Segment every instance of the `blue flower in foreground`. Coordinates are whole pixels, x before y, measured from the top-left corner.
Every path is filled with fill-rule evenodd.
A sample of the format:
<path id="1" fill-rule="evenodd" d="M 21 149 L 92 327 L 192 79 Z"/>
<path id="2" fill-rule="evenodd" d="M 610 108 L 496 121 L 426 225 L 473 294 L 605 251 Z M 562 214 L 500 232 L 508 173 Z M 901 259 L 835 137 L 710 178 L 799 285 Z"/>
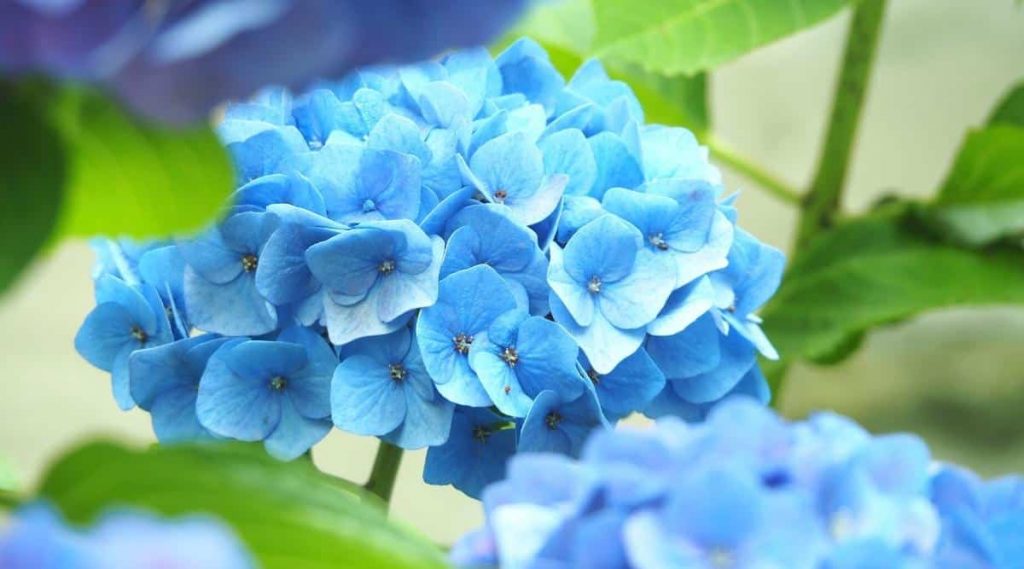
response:
<path id="1" fill-rule="evenodd" d="M 412 449 L 443 444 L 448 438 L 454 406 L 438 394 L 430 377 L 427 373 L 410 330 L 401 329 L 389 335 L 363 339 L 348 345 L 343 351 L 343 359 L 335 371 L 331 391 L 332 414 L 334 422 L 339 428 L 353 433 L 378 436 L 403 448 Z"/>
<path id="2" fill-rule="evenodd" d="M 186 569 L 196 567 L 215 567 L 227 569 L 241 569 L 254 567 L 254 560 L 231 530 L 213 518 L 194 516 L 172 519 L 159 519 L 147 513 L 131 511 L 106 511 L 92 527 L 83 530 L 66 525 L 56 510 L 42 503 L 24 507 L 15 513 L 9 526 L 0 535 L 0 565 L 6 569 L 97 569 L 115 567 L 159 567 L 169 569 Z"/>
<path id="3" fill-rule="evenodd" d="M 404 326 L 415 309 L 432 305 L 437 297 L 443 242 L 438 238 L 430 238 L 412 222 L 405 220 L 368 222 L 309 248 L 305 255 L 310 270 L 326 289 L 324 300 L 325 321 L 332 342 L 341 345 L 363 337 L 387 334 Z"/>
<path id="4" fill-rule="evenodd" d="M 571 567 L 586 566 L 656 568 L 757 567 L 1012 567 L 1019 560 L 1024 512 L 1024 484 L 1018 476 L 985 482 L 965 471 L 932 463 L 926 445 L 911 435 L 872 436 L 850 421 L 832 414 L 817 415 L 804 422 L 788 423 L 760 404 L 743 396 L 730 399 L 711 410 L 707 422 L 691 425 L 670 418 L 644 430 L 599 430 L 588 439 L 579 462 L 554 454 L 528 453 L 511 458 L 506 478 L 489 486 L 482 492 L 487 521 L 482 529 L 472 532 L 453 548 L 452 560 L 463 567 Z"/>
<path id="5" fill-rule="evenodd" d="M 445 398 L 460 405 L 487 406 L 492 403 L 477 374 L 470 367 L 469 354 L 476 338 L 487 331 L 496 319 L 516 307 L 516 302 L 506 282 L 491 267 L 479 265 L 450 275 L 441 282 L 437 303 L 422 311 L 416 325 L 416 334 L 422 356 L 428 372 Z"/>
<path id="6" fill-rule="evenodd" d="M 537 395 L 524 421 L 520 436 L 519 449 L 529 452 L 555 452 L 577 456 L 580 452 L 588 434 L 595 429 L 607 426 L 607 422 L 601 412 L 597 398 L 593 390 L 587 388 L 583 393 L 573 399 L 565 398 L 557 391 L 546 390 Z"/>
<path id="7" fill-rule="evenodd" d="M 209 438 L 211 434 L 200 424 L 196 411 L 196 404 L 200 381 L 210 356 L 231 339 L 212 335 L 203 335 L 176 341 L 172 343 L 133 352 L 129 360 L 131 396 L 142 409 L 150 413 L 154 431 L 159 441 L 167 443 Z"/>
<path id="8" fill-rule="evenodd" d="M 0 57 L 0 73 L 39 72 L 97 82 L 110 88 L 143 113 L 163 120 L 190 121 L 205 118 L 211 109 L 226 99 L 246 96 L 268 83 L 300 88 L 322 77 L 339 76 L 358 66 L 382 62 L 419 60 L 450 48 L 485 44 L 512 22 L 526 4 L 521 0 L 458 0 L 441 4 L 419 0 L 379 0 L 371 4 L 331 0 L 299 0 L 259 1 L 241 5 L 213 0 L 201 0 L 182 6 L 153 6 L 133 0 L 43 2 L 32 0 L 17 0 L 0 5 L 0 43 L 6 47 Z"/>
<path id="9" fill-rule="evenodd" d="M 564 330 L 553 322 L 540 317 L 529 316 L 524 312 L 513 310 L 498 317 L 485 332 L 475 339 L 469 352 L 469 364 L 498 410 L 513 417 L 525 417 L 535 399 L 542 391 L 551 390 L 569 399 L 576 399 L 586 387 L 576 366 L 577 346 Z"/>
<path id="10" fill-rule="evenodd" d="M 675 280 L 664 277 L 674 272 L 671 261 L 646 249 L 642 234 L 634 227 L 614 215 L 606 215 L 587 224 L 572 237 L 563 251 L 552 247 L 548 278 L 552 291 L 552 308 L 556 321 L 568 329 L 599 373 L 607 373 L 639 347 L 645 335 L 644 327 L 656 318 L 674 288 Z"/>
<path id="11" fill-rule="evenodd" d="M 258 335 L 270 332 L 276 328 L 278 320 L 276 308 L 260 295 L 255 284 L 255 275 L 262 250 L 274 227 L 274 218 L 263 211 L 241 210 L 234 213 L 218 226 L 193 239 L 179 242 L 178 247 L 187 264 L 184 277 L 185 300 L 192 324 L 205 331 L 225 335 Z"/>
<path id="12" fill-rule="evenodd" d="M 472 497 L 478 497 L 485 486 L 504 477 L 507 459 L 516 452 L 516 433 L 514 424 L 487 409 L 477 409 L 459 406 L 455 410 L 448 440 L 444 444 L 428 449 L 423 475 L 424 481 L 430 484 L 441 485 L 450 484 Z"/>
<path id="13" fill-rule="evenodd" d="M 75 349 L 91 364 L 105 371 L 111 372 L 114 397 L 120 407 L 125 410 L 132 408 L 135 403 L 130 393 L 128 364 L 131 353 L 142 348 L 160 345 L 172 341 L 171 330 L 164 307 L 155 289 L 147 285 L 132 286 L 116 277 L 106 275 L 97 280 L 95 293 L 97 305 L 89 314 L 75 337 Z"/>
<path id="14" fill-rule="evenodd" d="M 199 422 L 214 434 L 245 441 L 263 441 L 268 451 L 277 458 L 288 459 L 298 457 L 326 435 L 330 428 L 330 384 L 338 360 L 330 347 L 316 333 L 303 329 L 292 328 L 281 334 L 277 341 L 234 339 L 224 345 L 212 356 L 200 381 L 197 403 Z"/>

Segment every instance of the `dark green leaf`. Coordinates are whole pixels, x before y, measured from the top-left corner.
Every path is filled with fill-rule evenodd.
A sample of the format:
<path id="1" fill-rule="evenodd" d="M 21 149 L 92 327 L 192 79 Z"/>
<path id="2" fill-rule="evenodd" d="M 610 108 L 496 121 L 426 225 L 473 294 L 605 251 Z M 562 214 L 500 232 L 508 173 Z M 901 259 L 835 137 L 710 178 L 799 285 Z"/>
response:
<path id="1" fill-rule="evenodd" d="M 0 182 L 0 294 L 8 288 L 49 239 L 54 229 L 60 207 L 65 179 L 65 153 L 58 134 L 47 121 L 41 108 L 45 100 L 42 95 L 24 85 L 0 83 Z"/>
<path id="2" fill-rule="evenodd" d="M 969 134 L 931 210 L 935 217 L 960 239 L 972 245 L 983 245 L 1007 236 L 1024 233 L 1024 128 L 1001 124 Z"/>
<path id="3" fill-rule="evenodd" d="M 217 516 L 232 526 L 264 567 L 302 568 L 422 568 L 447 566 L 440 551 L 427 541 L 387 521 L 384 512 L 371 500 L 363 500 L 353 487 L 341 486 L 305 461 L 282 463 L 267 456 L 261 447 L 233 444 L 187 445 L 134 450 L 107 442 L 89 444 L 63 457 L 45 476 L 41 491 L 42 497 L 55 503 L 73 523 L 87 523 L 107 508 L 115 505 L 145 508 L 170 516 L 203 511 Z"/>
<path id="4" fill-rule="evenodd" d="M 1024 251 L 1008 248 L 976 251 L 938 242 L 910 222 L 902 210 L 882 212 L 845 223 L 813 240 L 806 250 L 795 257 L 781 288 L 764 312 L 765 330 L 784 358 L 790 361 L 801 359 L 835 363 L 857 348 L 861 335 L 877 326 L 900 321 L 927 311 L 948 307 L 1016 303 L 1024 303 Z"/>
<path id="5" fill-rule="evenodd" d="M 848 4 L 850 0 L 663 0 L 644 2 L 629 0 L 592 0 L 595 29 L 593 44 L 588 46 L 594 54 L 613 62 L 623 62 L 639 65 L 649 71 L 668 75 L 691 74 L 707 70 L 759 47 L 813 25 L 833 15 Z"/>
<path id="6" fill-rule="evenodd" d="M 1008 124 L 1020 127 L 1024 127 L 1024 81 L 1016 85 L 1004 98 L 993 113 L 989 120 L 989 125 L 1000 124 Z"/>
<path id="7" fill-rule="evenodd" d="M 143 122 L 128 114 L 108 99 L 94 92 L 65 88 L 60 105 L 52 115 L 65 140 L 70 162 L 69 185 L 59 227 L 61 235 L 88 236 L 100 234 L 145 237 L 165 236 L 194 230 L 213 220 L 223 206 L 233 186 L 233 174 L 229 157 L 212 130 L 205 126 L 179 130 Z"/>

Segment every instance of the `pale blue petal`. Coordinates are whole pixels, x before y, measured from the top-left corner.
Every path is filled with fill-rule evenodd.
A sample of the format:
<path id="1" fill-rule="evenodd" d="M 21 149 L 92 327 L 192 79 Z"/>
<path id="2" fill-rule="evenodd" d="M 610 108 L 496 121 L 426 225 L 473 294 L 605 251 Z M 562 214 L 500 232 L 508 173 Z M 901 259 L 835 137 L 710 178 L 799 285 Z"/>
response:
<path id="1" fill-rule="evenodd" d="M 256 288 L 253 273 L 244 273 L 224 284 L 211 283 L 188 267 L 185 274 L 185 293 L 188 312 L 193 325 L 202 330 L 219 334 L 235 336 L 264 334 L 275 329 L 277 325 L 276 309 L 262 297 Z"/>
<path id="2" fill-rule="evenodd" d="M 280 420 L 273 432 L 263 443 L 269 455 L 281 460 L 293 460 L 303 455 L 314 445 L 325 437 L 332 427 L 329 420 L 307 418 L 301 415 L 287 398 L 282 398 L 281 404 Z"/>
<path id="3" fill-rule="evenodd" d="M 714 291 L 709 278 L 702 277 L 672 292 L 664 307 L 655 320 L 647 325 L 647 334 L 654 336 L 669 336 L 680 332 L 689 326 L 713 307 Z"/>
<path id="4" fill-rule="evenodd" d="M 380 436 L 395 430 L 405 419 L 407 411 L 405 391 L 401 383 L 392 378 L 387 364 L 363 355 L 354 355 L 342 361 L 335 372 L 331 388 L 330 399 L 334 424 L 340 429 L 357 434 Z"/>
<path id="5" fill-rule="evenodd" d="M 597 295 L 599 310 L 610 323 L 619 328 L 632 329 L 645 326 L 656 318 L 664 306 L 674 288 L 674 281 L 666 276 L 672 274 L 672 261 L 664 256 L 645 249 L 638 252 L 631 274 L 620 280 L 605 284 Z"/>
<path id="6" fill-rule="evenodd" d="M 581 326 L 575 322 L 556 295 L 552 295 L 550 299 L 552 313 L 555 321 L 565 328 L 584 352 L 598 373 L 609 373 L 623 360 L 640 348 L 643 343 L 645 335 L 644 329 L 625 330 L 614 327 L 601 313 L 596 313 L 591 324 L 585 327 Z"/>

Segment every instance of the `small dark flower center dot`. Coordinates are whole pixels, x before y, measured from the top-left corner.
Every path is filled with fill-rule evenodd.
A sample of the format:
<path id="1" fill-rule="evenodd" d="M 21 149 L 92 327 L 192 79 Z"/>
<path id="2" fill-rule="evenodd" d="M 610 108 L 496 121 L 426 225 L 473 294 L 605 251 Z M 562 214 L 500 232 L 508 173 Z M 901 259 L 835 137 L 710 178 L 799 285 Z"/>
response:
<path id="1" fill-rule="evenodd" d="M 270 387 L 276 391 L 280 391 L 284 389 L 287 383 L 286 379 L 280 376 L 276 376 L 270 380 Z"/>
<path id="2" fill-rule="evenodd" d="M 488 429 L 483 426 L 477 425 L 473 430 L 473 438 L 481 443 L 486 442 L 491 433 Z"/>
<path id="3" fill-rule="evenodd" d="M 241 258 L 241 262 L 244 272 L 252 272 L 256 270 L 258 266 L 258 256 L 251 254 L 247 254 Z"/>
<path id="4" fill-rule="evenodd" d="M 136 325 L 131 327 L 131 334 L 134 339 L 143 344 L 147 342 L 148 336 L 145 331 L 140 328 L 140 327 Z"/>
<path id="5" fill-rule="evenodd" d="M 389 374 L 392 380 L 396 382 L 400 382 L 405 379 L 407 375 L 407 371 L 403 364 L 397 363 L 393 363 L 388 366 Z"/>
<path id="6" fill-rule="evenodd" d="M 587 284 L 587 288 L 590 293 L 595 294 L 600 293 L 601 289 L 602 283 L 601 279 L 597 276 L 592 276 Z"/>
<path id="7" fill-rule="evenodd" d="M 545 418 L 545 422 L 548 428 L 552 430 L 556 429 L 562 420 L 562 416 L 555 411 L 552 411 L 547 414 Z"/>
<path id="8" fill-rule="evenodd" d="M 669 244 L 665 241 L 662 233 L 657 233 L 649 236 L 648 240 L 655 248 L 661 251 L 665 251 L 669 249 Z"/>
<path id="9" fill-rule="evenodd" d="M 519 357 L 516 348 L 512 346 L 504 348 L 501 354 L 501 358 L 511 367 L 514 367 L 518 363 Z"/>
<path id="10" fill-rule="evenodd" d="M 455 351 L 464 355 L 468 353 L 471 347 L 473 340 L 473 336 L 462 333 L 458 333 L 452 340 Z"/>
<path id="11" fill-rule="evenodd" d="M 508 196 L 508 192 L 504 189 L 500 189 L 494 192 L 494 198 L 497 203 L 504 203 Z"/>
<path id="12" fill-rule="evenodd" d="M 510 394 L 511 390 L 512 390 L 511 386 L 507 385 L 503 388 L 503 390 L 506 395 Z"/>
<path id="13" fill-rule="evenodd" d="M 591 368 L 586 372 L 588 377 L 592 382 L 595 385 L 599 384 L 601 380 L 601 376 L 595 369 Z"/>
<path id="14" fill-rule="evenodd" d="M 381 262 L 378 267 L 378 271 L 383 275 L 387 275 L 391 273 L 395 270 L 396 266 L 395 260 L 388 259 Z"/>

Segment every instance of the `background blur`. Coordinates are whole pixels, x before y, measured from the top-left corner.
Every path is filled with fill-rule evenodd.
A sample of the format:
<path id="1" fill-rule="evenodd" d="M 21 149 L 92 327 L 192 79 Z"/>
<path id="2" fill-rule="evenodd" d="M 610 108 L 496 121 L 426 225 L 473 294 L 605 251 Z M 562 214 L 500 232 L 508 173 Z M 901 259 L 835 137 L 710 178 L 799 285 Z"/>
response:
<path id="1" fill-rule="evenodd" d="M 857 354 L 835 368 L 796 367 L 780 400 L 784 414 L 800 418 L 813 410 L 830 409 L 852 416 L 876 432 L 907 430 L 923 434 L 939 458 L 965 463 L 990 476 L 1024 469 L 1024 307 L 942 311 L 872 334 Z M 1014 0 L 891 0 L 844 206 L 858 212 L 886 193 L 925 197 L 939 185 L 966 130 L 983 121 L 1000 96 L 1024 76 L 1024 7 Z M 32 487 L 50 459 L 75 441 L 99 434 L 142 442 L 154 441 L 146 414 L 118 411 L 111 396 L 108 375 L 90 367 L 73 350 L 73 334 L 93 304 L 90 271 L 93 256 L 85 243 L 68 243 L 41 261 L 0 304 L 0 454 L 10 461 L 26 486 Z M 786 180 L 802 185 L 808 182 L 823 131 L 848 18 L 847 14 L 716 70 L 712 84 L 715 131 L 721 138 Z M 407 453 L 393 501 L 395 513 L 439 542 L 449 542 L 481 520 L 478 504 L 449 488 L 429 487 L 420 481 L 424 452 Z M 739 178 L 726 174 L 728 188 L 741 190 L 741 225 L 766 241 L 786 250 L 793 232 L 795 213 Z M 362 482 L 367 476 L 377 441 L 334 432 L 314 450 L 316 463 L 329 472 Z"/>

